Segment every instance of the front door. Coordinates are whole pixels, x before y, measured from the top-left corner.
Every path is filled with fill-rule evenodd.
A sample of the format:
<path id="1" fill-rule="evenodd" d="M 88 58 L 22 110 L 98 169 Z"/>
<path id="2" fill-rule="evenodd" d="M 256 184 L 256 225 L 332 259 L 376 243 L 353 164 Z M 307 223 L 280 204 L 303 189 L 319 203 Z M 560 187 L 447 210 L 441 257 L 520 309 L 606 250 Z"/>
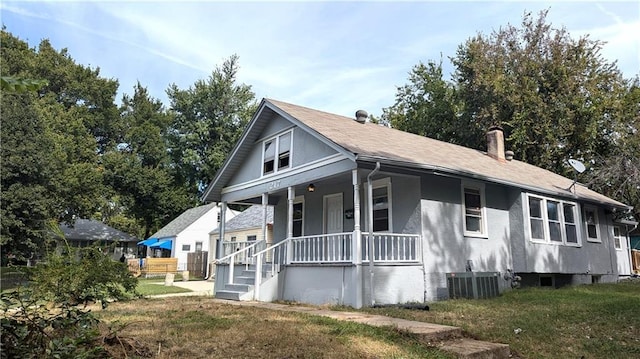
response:
<path id="1" fill-rule="evenodd" d="M 343 196 L 341 192 L 336 194 L 328 195 L 324 196 L 324 234 L 339 233 L 343 232 Z"/>

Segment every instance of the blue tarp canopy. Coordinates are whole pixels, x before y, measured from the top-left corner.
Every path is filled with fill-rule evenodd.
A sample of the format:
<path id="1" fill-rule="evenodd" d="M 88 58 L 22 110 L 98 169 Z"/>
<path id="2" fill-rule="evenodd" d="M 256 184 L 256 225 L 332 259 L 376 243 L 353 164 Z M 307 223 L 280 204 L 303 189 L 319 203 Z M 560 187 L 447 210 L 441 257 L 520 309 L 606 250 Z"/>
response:
<path id="1" fill-rule="evenodd" d="M 138 242 L 137 245 L 147 246 L 151 246 L 150 245 L 158 242 L 158 239 L 156 238 L 148 238 L 148 239 Z"/>
<path id="2" fill-rule="evenodd" d="M 149 247 L 152 248 L 158 248 L 170 250 L 172 249 L 172 240 L 162 240 L 164 241 L 159 241 L 150 245 Z"/>

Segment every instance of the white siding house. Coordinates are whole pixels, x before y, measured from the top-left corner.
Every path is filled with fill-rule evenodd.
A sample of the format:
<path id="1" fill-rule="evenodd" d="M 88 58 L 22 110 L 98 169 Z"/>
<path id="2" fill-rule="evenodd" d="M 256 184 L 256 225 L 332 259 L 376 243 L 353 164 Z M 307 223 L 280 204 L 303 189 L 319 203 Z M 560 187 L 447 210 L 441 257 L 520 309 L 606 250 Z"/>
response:
<path id="1" fill-rule="evenodd" d="M 187 256 L 189 252 L 210 252 L 209 232 L 218 227 L 220 218 L 220 206 L 215 203 L 210 204 L 188 209 L 154 234 L 150 238 L 159 242 L 168 241 L 166 248 L 171 248 L 169 257 L 178 258 L 178 270 L 185 270 L 187 265 Z M 226 218 L 232 218 L 236 215 L 235 211 L 226 209 Z"/>

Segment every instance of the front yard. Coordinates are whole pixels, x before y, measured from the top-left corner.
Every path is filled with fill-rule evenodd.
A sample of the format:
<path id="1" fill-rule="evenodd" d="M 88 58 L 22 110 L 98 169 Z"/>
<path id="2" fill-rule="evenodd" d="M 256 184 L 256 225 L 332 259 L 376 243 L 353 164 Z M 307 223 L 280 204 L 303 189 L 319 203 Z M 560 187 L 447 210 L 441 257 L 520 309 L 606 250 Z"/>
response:
<path id="1" fill-rule="evenodd" d="M 296 313 L 285 313 L 249 307 L 242 307 L 213 303 L 208 297 L 180 297 L 115 303 L 97 314 L 106 321 L 125 325 L 122 335 L 135 338 L 153 351 L 155 357 L 298 358 L 446 358 L 444 354 L 423 345 L 410 335 L 390 328 L 376 328 Z M 640 282 L 615 284 L 587 285 L 556 290 L 536 289 L 519 289 L 490 300 L 454 300 L 430 304 L 430 311 L 389 308 L 364 309 L 372 313 L 462 327 L 468 335 L 477 339 L 509 344 L 516 355 L 525 358 L 625 358 L 640 357 Z M 352 308 L 333 308 L 339 310 Z"/>

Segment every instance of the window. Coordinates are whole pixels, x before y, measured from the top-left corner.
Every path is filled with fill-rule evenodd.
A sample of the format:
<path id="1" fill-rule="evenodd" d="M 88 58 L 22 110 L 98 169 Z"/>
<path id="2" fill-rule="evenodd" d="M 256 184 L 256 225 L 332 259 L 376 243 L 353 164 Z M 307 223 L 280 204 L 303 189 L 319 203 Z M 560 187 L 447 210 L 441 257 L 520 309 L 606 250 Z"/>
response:
<path id="1" fill-rule="evenodd" d="M 182 247 L 182 251 L 188 251 L 186 252 L 190 251 L 190 244 L 183 244 Z"/>
<path id="2" fill-rule="evenodd" d="M 303 228 L 304 206 L 304 201 L 299 200 L 293 203 L 293 237 L 298 237 L 303 236 Z"/>
<path id="3" fill-rule="evenodd" d="M 487 234 L 485 216 L 485 209 L 484 186 L 480 184 L 476 185 L 463 184 L 463 198 L 464 232 L 465 236 L 477 236 L 485 237 Z"/>
<path id="4" fill-rule="evenodd" d="M 203 243 L 201 242 L 196 242 L 195 245 L 195 251 L 197 252 L 201 252 L 202 250 Z"/>
<path id="5" fill-rule="evenodd" d="M 621 232 L 619 227 L 615 226 L 613 228 L 614 240 L 614 244 L 615 248 L 619 250 L 622 249 L 622 243 L 624 239 L 624 236 L 621 235 Z"/>
<path id="6" fill-rule="evenodd" d="M 277 173 L 278 171 L 290 168 L 290 164 L 292 137 L 292 131 L 289 131 L 263 142 L 263 175 Z"/>
<path id="7" fill-rule="evenodd" d="M 373 232 L 391 232 L 391 207 L 390 203 L 391 185 L 390 178 L 386 178 L 379 180 L 373 182 L 372 197 L 373 219 Z"/>
<path id="8" fill-rule="evenodd" d="M 230 240 L 232 241 L 236 241 L 236 236 L 232 236 Z"/>
<path id="9" fill-rule="evenodd" d="M 596 242 L 600 242 L 598 223 L 597 210 L 594 208 L 585 206 L 584 212 L 586 228 L 587 236 L 588 241 Z"/>
<path id="10" fill-rule="evenodd" d="M 248 235 L 247 237 L 247 241 L 256 241 L 257 237 L 256 235 Z"/>
<path id="11" fill-rule="evenodd" d="M 528 195 L 528 216 L 531 241 L 569 245 L 570 246 L 580 246 L 577 230 L 576 217 L 576 204 L 532 195 Z"/>

